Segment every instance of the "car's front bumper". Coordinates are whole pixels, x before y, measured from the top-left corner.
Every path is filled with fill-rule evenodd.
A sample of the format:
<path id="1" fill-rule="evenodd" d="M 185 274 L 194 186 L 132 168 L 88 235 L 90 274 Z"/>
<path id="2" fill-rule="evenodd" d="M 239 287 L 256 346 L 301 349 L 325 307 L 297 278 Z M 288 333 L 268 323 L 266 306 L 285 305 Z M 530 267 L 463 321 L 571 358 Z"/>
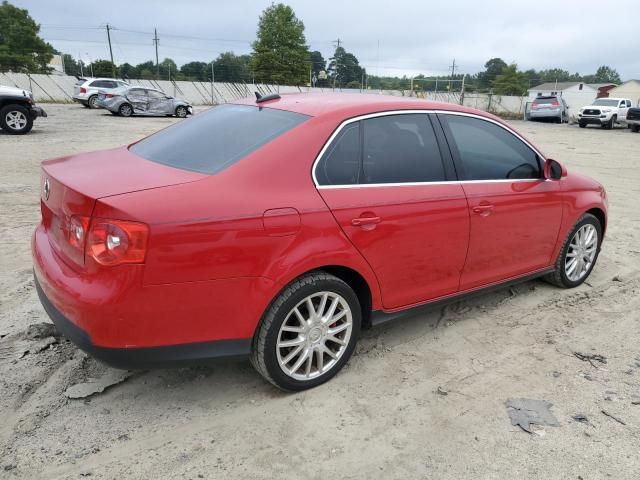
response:
<path id="1" fill-rule="evenodd" d="M 593 124 L 598 125 L 607 124 L 611 119 L 605 115 L 597 116 L 590 116 L 578 115 L 578 122 L 584 124 Z"/>
<path id="2" fill-rule="evenodd" d="M 31 109 L 31 115 L 33 119 L 37 118 L 38 117 L 46 117 L 48 116 L 44 110 L 43 108 L 36 106 L 32 106 Z"/>

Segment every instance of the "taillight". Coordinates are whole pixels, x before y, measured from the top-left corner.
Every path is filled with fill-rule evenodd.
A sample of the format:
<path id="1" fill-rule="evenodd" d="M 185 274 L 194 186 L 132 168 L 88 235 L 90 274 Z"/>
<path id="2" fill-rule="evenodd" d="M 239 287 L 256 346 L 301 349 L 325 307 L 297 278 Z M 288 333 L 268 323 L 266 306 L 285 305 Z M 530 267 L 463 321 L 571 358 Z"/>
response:
<path id="1" fill-rule="evenodd" d="M 84 87 L 80 87 L 80 93 L 83 94 L 87 93 L 87 89 Z"/>
<path id="2" fill-rule="evenodd" d="M 560 106 L 560 103 L 558 102 L 552 102 L 551 105 L 554 106 Z"/>
<path id="3" fill-rule="evenodd" d="M 114 94 L 109 93 L 105 93 L 104 96 L 106 98 L 110 98 L 114 97 Z"/>
<path id="4" fill-rule="evenodd" d="M 67 232 L 67 240 L 70 246 L 82 252 L 84 252 L 86 236 L 89 224 L 89 218 L 80 216 L 71 216 Z"/>
<path id="5" fill-rule="evenodd" d="M 107 219 L 93 219 L 86 241 L 86 255 L 102 265 L 111 266 L 128 263 L 143 263 L 146 255 L 148 232 L 148 226 L 142 223 Z"/>

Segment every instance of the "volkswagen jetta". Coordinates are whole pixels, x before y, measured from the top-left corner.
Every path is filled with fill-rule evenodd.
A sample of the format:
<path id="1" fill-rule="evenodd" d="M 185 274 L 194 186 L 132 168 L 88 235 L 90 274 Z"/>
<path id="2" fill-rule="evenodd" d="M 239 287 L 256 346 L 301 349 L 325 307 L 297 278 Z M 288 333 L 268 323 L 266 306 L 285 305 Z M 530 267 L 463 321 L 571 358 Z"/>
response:
<path id="1" fill-rule="evenodd" d="M 282 389 L 299 390 L 315 386 L 334 376 L 350 358 L 361 329 L 421 306 L 450 300 L 484 289 L 541 276 L 561 287 L 578 287 L 594 268 L 606 228 L 607 202 L 605 190 L 598 182 L 567 170 L 501 120 L 489 114 L 455 105 L 364 94 L 296 94 L 245 100 L 220 106 L 163 130 L 129 146 L 45 161 L 42 165 L 42 219 L 33 236 L 32 247 L 36 284 L 43 306 L 61 331 L 82 349 L 117 367 L 143 367 L 230 356 L 247 356 L 265 378 Z"/>

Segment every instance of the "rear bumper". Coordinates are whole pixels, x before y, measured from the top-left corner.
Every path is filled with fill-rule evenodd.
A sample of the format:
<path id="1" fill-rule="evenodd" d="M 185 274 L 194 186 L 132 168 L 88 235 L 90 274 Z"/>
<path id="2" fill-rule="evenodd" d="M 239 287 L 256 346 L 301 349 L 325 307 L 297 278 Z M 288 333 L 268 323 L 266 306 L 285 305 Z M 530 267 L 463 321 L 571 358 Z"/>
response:
<path id="1" fill-rule="evenodd" d="M 79 269 L 68 264 L 52 246 L 45 228 L 40 223 L 33 235 L 32 248 L 34 275 L 41 301 L 48 314 L 64 334 L 84 350 L 112 365 L 125 367 L 172 364 L 187 361 L 246 355 L 249 351 L 252 337 L 264 311 L 279 287 L 270 280 L 260 277 L 246 277 L 165 284 L 147 284 L 143 281 L 144 269 L 143 265 L 123 265 L 106 269 Z"/>
<path id="2" fill-rule="evenodd" d="M 136 348 L 114 348 L 102 347 L 94 345 L 89 334 L 65 317 L 51 302 L 43 291 L 37 277 L 34 272 L 36 289 L 43 307 L 60 332 L 82 350 L 101 361 L 113 367 L 127 369 L 161 367 L 180 365 L 199 362 L 221 358 L 242 358 L 249 356 L 251 345 L 251 339 L 236 339 L 224 340 L 158 347 Z"/>
<path id="3" fill-rule="evenodd" d="M 531 119 L 554 118 L 561 118 L 563 112 L 559 111 L 537 111 L 531 110 L 529 113 L 529 118 Z"/>

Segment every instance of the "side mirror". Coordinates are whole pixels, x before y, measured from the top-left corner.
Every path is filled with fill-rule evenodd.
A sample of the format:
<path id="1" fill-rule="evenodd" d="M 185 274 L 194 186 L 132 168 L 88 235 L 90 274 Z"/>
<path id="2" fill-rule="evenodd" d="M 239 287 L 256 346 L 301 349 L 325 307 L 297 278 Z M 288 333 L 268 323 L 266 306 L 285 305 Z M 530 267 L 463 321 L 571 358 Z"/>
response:
<path id="1" fill-rule="evenodd" d="M 544 166 L 544 174 L 545 178 L 553 180 L 559 180 L 567 175 L 567 171 L 565 167 L 561 164 L 555 160 L 551 159 L 547 159 Z"/>

